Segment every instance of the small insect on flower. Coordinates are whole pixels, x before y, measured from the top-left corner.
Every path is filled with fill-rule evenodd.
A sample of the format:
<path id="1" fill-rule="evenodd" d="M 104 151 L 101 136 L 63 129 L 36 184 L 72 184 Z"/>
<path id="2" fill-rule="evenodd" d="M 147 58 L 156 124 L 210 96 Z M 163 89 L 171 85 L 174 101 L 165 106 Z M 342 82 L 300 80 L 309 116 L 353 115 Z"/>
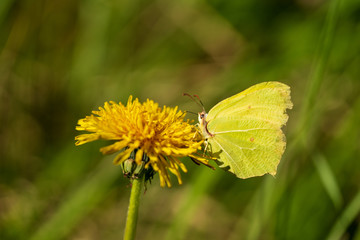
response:
<path id="1" fill-rule="evenodd" d="M 196 128 L 190 124 L 189 120 L 184 121 L 185 112 L 179 111 L 177 107 L 173 108 L 167 107 L 160 108 L 158 104 L 148 99 L 145 103 L 140 103 L 138 99 L 133 100 L 131 95 L 125 107 L 122 103 L 109 102 L 105 102 L 104 107 L 100 107 L 98 111 L 93 111 L 91 115 L 79 120 L 75 130 L 92 132 L 88 134 L 82 134 L 76 137 L 76 145 L 80 145 L 100 139 L 116 141 L 112 144 L 99 150 L 104 154 L 110 154 L 119 152 L 114 160 L 114 164 L 123 166 L 124 175 L 133 178 L 145 173 L 145 178 L 150 179 L 155 172 L 159 173 L 160 181 L 160 185 L 171 187 L 169 171 L 177 176 L 180 185 L 182 182 L 179 169 L 187 173 L 185 165 L 181 162 L 180 158 L 188 156 L 194 161 L 209 166 L 208 159 L 202 157 L 198 152 L 200 150 L 204 140 L 199 136 Z"/>

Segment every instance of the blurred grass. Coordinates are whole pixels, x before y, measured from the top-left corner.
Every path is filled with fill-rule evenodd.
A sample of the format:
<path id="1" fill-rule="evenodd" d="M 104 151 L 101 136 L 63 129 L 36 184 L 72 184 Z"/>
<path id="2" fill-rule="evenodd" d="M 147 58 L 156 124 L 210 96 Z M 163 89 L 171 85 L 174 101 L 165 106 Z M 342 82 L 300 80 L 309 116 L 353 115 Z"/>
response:
<path id="1" fill-rule="evenodd" d="M 30 238 L 36 240 L 45 239 L 62 239 L 70 233 L 74 225 L 75 225 L 83 218 L 97 205 L 106 198 L 106 194 L 109 190 L 109 185 L 112 185 L 114 181 L 122 174 L 119 168 L 111 167 L 106 162 L 102 162 L 99 167 L 95 168 L 93 173 L 89 174 L 90 176 L 86 177 L 80 187 L 70 192 L 69 195 L 64 197 L 64 201 L 46 223 Z"/>
<path id="2" fill-rule="evenodd" d="M 129 193 L 128 183 L 117 167 L 112 166 L 111 157 L 104 159 L 98 151 L 102 143 L 92 143 L 87 146 L 74 147 L 75 122 L 108 100 L 125 101 L 131 93 L 143 100 L 151 98 L 163 105 L 178 106 L 182 109 L 198 112 L 193 103 L 181 97 L 183 91 L 200 95 L 208 110 L 219 101 L 258 82 L 277 80 L 291 85 L 294 105 L 286 130 L 288 138 L 288 148 L 283 158 L 276 179 L 269 176 L 244 180 L 240 180 L 220 170 L 201 169 L 189 160 L 184 160 L 189 172 L 183 175 L 184 184 L 167 189 L 160 189 L 157 177 L 144 195 L 140 211 L 137 238 L 142 239 L 204 239 L 359 239 L 360 139 L 360 17 L 360 3 L 356 1 L 264 1 L 256 0 L 231 1 L 207 0 L 170 2 L 161 0 L 153 1 L 112 1 L 98 0 L 80 1 L 9 0 L 0 2 L 0 162 L 0 239 L 58 239 L 117 239 L 122 236 Z"/>

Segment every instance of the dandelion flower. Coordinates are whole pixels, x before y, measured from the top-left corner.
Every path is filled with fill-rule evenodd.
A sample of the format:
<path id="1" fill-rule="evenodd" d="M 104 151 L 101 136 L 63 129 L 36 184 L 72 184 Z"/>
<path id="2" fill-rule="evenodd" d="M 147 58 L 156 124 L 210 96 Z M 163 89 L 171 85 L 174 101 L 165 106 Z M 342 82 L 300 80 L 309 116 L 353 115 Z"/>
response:
<path id="1" fill-rule="evenodd" d="M 185 165 L 181 162 L 180 158 L 188 156 L 197 163 L 202 163 L 208 166 L 208 160 L 196 153 L 202 148 L 203 140 L 198 134 L 196 127 L 190 124 L 189 120 L 184 122 L 185 112 L 179 111 L 177 107 L 173 108 L 167 107 L 160 108 L 158 104 L 148 99 L 145 103 L 140 103 L 138 99 L 133 100 L 131 95 L 125 107 L 122 103 L 109 102 L 105 102 L 104 107 L 100 107 L 98 111 L 93 111 L 91 115 L 79 120 L 75 130 L 92 132 L 88 134 L 83 134 L 75 137 L 76 145 L 80 145 L 100 139 L 116 141 L 112 144 L 99 150 L 104 154 L 111 154 L 119 151 L 114 160 L 114 164 L 119 165 L 128 160 L 136 163 L 136 166 L 144 166 L 144 169 L 151 169 L 158 173 L 160 178 L 160 185 L 171 187 L 169 171 L 177 176 L 180 185 L 182 182 L 179 169 L 187 173 Z"/>

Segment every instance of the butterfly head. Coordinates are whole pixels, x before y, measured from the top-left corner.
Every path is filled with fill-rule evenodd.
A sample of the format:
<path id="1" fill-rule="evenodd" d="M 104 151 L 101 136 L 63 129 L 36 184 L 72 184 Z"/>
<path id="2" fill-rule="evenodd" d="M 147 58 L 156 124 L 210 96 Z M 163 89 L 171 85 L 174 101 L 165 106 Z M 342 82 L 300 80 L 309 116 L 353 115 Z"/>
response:
<path id="1" fill-rule="evenodd" d="M 198 118 L 200 125 L 205 123 L 206 121 L 207 113 L 205 111 L 201 111 L 203 112 L 198 113 Z"/>
<path id="2" fill-rule="evenodd" d="M 195 95 L 191 96 L 190 94 L 186 93 L 185 93 L 182 95 L 190 97 L 193 101 L 201 107 L 203 111 L 199 113 L 198 112 L 199 127 L 201 131 L 202 135 L 204 139 L 209 139 L 207 138 L 212 137 L 215 136 L 208 131 L 207 126 L 208 122 L 206 120 L 207 114 L 205 110 L 204 106 L 201 100 L 198 95 Z"/>
<path id="3" fill-rule="evenodd" d="M 214 137 L 214 134 L 210 133 L 208 130 L 208 122 L 206 121 L 207 113 L 204 111 L 203 111 L 198 114 L 199 123 L 199 127 L 204 138 L 205 139 L 207 139 L 211 137 Z"/>

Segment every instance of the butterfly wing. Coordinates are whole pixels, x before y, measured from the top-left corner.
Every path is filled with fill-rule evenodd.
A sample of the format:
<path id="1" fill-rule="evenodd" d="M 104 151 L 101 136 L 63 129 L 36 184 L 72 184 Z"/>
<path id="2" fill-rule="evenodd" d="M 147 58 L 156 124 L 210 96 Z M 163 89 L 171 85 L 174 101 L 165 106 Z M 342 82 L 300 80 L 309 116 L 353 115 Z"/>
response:
<path id="1" fill-rule="evenodd" d="M 290 98 L 290 87 L 280 82 L 265 82 L 253 86 L 242 92 L 224 100 L 219 103 L 210 110 L 206 119 L 208 123 L 207 130 L 215 136 L 208 138 L 212 153 L 220 162 L 219 166 L 226 168 L 240 178 L 246 178 L 263 175 L 267 173 L 275 175 L 279 163 L 286 146 L 285 137 L 281 129 L 282 126 L 286 124 L 288 117 L 285 112 L 287 108 L 292 109 L 292 104 Z"/>

